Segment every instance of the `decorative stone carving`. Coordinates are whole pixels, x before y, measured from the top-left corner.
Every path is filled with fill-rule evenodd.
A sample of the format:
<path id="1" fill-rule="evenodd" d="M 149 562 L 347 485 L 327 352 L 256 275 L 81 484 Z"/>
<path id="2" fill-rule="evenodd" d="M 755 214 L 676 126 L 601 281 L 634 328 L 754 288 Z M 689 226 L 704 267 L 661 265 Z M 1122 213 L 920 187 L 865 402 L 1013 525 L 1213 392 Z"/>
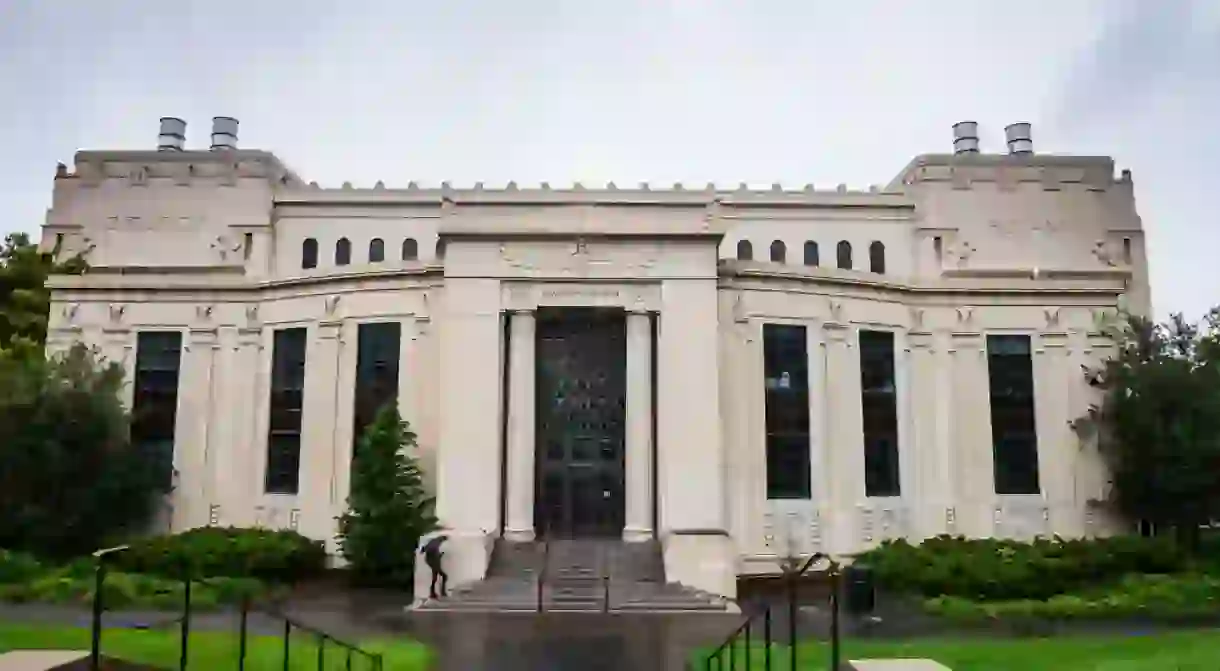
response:
<path id="1" fill-rule="evenodd" d="M 763 520 L 763 536 L 765 548 L 773 548 L 775 540 L 773 517 L 771 513 L 765 513 Z"/>
<path id="2" fill-rule="evenodd" d="M 248 326 L 256 326 L 260 323 L 259 316 L 259 305 L 250 305 L 245 307 L 245 316 Z"/>
<path id="3" fill-rule="evenodd" d="M 1060 324 L 1060 307 L 1048 307 L 1044 309 L 1044 314 L 1047 328 L 1058 328 Z"/>
<path id="4" fill-rule="evenodd" d="M 969 264 L 970 259 L 977 250 L 968 240 L 959 240 L 949 248 L 949 256 L 954 259 L 956 267 L 959 269 L 966 268 Z"/>
<path id="5" fill-rule="evenodd" d="M 209 506 L 209 526 L 214 526 L 219 524 L 220 510 L 220 506 L 217 504 L 213 504 Z"/>
<path id="6" fill-rule="evenodd" d="M 924 322 L 925 312 L 923 308 L 909 307 L 910 321 L 910 326 L 912 330 L 922 330 L 924 327 Z"/>
<path id="7" fill-rule="evenodd" d="M 222 234 L 215 237 L 210 246 L 212 250 L 217 256 L 222 263 L 228 259 L 229 254 L 240 252 L 242 248 L 242 243 L 233 239 L 227 234 Z"/>
<path id="8" fill-rule="evenodd" d="M 329 295 L 324 300 L 325 315 L 329 317 L 334 315 L 340 302 L 341 296 L 337 295 Z"/>
<path id="9" fill-rule="evenodd" d="M 738 291 L 734 297 L 733 310 L 732 309 L 733 318 L 736 323 L 748 323 L 748 315 L 744 303 L 744 298 L 742 292 Z"/>
<path id="10" fill-rule="evenodd" d="M 289 518 L 289 528 L 296 531 L 299 527 L 300 513 L 300 509 L 294 508 L 290 511 Z"/>
<path id="11" fill-rule="evenodd" d="M 874 536 L 874 526 L 873 511 L 869 508 L 862 506 L 858 506 L 861 518 L 861 536 L 864 543 L 872 543 Z"/>
<path id="12" fill-rule="evenodd" d="M 945 509 L 945 519 L 947 530 L 951 532 L 955 528 L 956 520 L 956 512 L 955 507 L 950 506 Z"/>
<path id="13" fill-rule="evenodd" d="M 126 305 L 122 304 L 110 304 L 108 307 L 109 318 L 112 323 L 120 323 L 123 319 L 126 308 Z"/>
<path id="14" fill-rule="evenodd" d="M 129 174 L 129 181 L 131 186 L 146 186 L 148 178 L 148 170 L 147 166 L 137 166 L 132 168 Z"/>
<path id="15" fill-rule="evenodd" d="M 808 528 L 810 547 L 811 551 L 819 551 L 822 547 L 822 541 L 820 525 L 820 512 L 815 510 L 810 513 L 808 521 Z"/>
<path id="16" fill-rule="evenodd" d="M 1096 240 L 1092 252 L 1095 257 L 1104 265 L 1108 267 L 1116 267 L 1117 263 L 1104 240 Z"/>
<path id="17" fill-rule="evenodd" d="M 61 313 L 64 319 L 69 323 L 74 323 L 76 317 L 78 312 L 79 306 L 80 305 L 72 303 L 64 306 Z"/>
<path id="18" fill-rule="evenodd" d="M 835 322 L 841 322 L 843 314 L 843 306 L 841 301 L 830 299 L 828 301 L 828 310 L 831 320 Z"/>
<path id="19" fill-rule="evenodd" d="M 957 321 L 959 325 L 966 326 L 972 325 L 972 322 L 974 314 L 974 308 L 969 306 L 964 306 L 956 308 Z"/>
<path id="20" fill-rule="evenodd" d="M 202 305 L 196 306 L 196 316 L 197 320 L 205 322 L 210 320 L 212 317 L 214 306 L 209 304 L 207 305 Z"/>

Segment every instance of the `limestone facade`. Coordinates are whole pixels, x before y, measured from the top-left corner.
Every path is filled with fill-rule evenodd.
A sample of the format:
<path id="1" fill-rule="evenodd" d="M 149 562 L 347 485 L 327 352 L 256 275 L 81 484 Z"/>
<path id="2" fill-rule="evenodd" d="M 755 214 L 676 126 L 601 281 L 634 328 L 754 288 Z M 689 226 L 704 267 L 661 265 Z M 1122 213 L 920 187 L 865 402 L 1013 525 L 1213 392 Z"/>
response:
<path id="1" fill-rule="evenodd" d="M 53 278 L 49 349 L 84 341 L 133 372 L 139 332 L 170 329 L 183 335 L 173 452 L 177 486 L 167 502 L 166 527 L 178 530 L 210 524 L 292 527 L 331 546 L 349 486 L 359 324 L 390 321 L 401 325 L 397 405 L 418 435 L 421 456 L 448 534 L 454 582 L 481 577 L 493 539 L 534 537 L 537 443 L 534 341 L 540 309 L 581 306 L 620 309 L 626 322 L 624 537 L 660 539 L 670 579 L 731 596 L 738 575 L 776 570 L 776 558 L 788 552 L 851 554 L 889 538 L 955 534 L 1015 537 L 1106 534 L 1117 526 L 1088 503 L 1104 496 L 1106 477 L 1095 452 L 1068 427 L 1092 400 L 1080 368 L 1103 359 L 1111 347 L 1100 327 L 1120 309 L 1150 310 L 1144 242 L 1129 173 L 1116 174 L 1111 158 L 1034 155 L 929 154 L 916 158 L 887 186 L 865 190 L 769 187 L 422 187 L 324 188 L 305 183 L 268 152 L 223 151 L 82 151 L 57 174 L 42 245 L 86 254 L 92 268 L 86 276 Z M 809 496 L 768 499 L 763 334 L 765 324 L 803 325 L 807 335 L 809 419 Z M 1015 495 L 995 494 L 988 390 L 987 335 L 1029 335 L 1034 379 L 1039 492 Z M 893 333 L 900 494 L 866 496 L 859 331 Z M 265 492 L 274 332 L 302 326 L 307 335 L 298 486 L 296 494 Z M 884 273 L 870 270 L 870 244 L 884 244 Z M 316 243 L 317 267 L 301 267 L 307 239 Z M 851 268 L 836 267 L 840 241 L 851 244 Z M 335 264 L 339 239 L 350 241 L 350 263 Z M 806 264 L 807 243 L 817 243 L 819 264 Z M 382 241 L 384 260 L 369 260 L 374 238 Z M 752 247 L 752 260 L 738 259 L 742 240 Z M 783 242 L 783 259 L 770 261 L 775 241 Z"/>

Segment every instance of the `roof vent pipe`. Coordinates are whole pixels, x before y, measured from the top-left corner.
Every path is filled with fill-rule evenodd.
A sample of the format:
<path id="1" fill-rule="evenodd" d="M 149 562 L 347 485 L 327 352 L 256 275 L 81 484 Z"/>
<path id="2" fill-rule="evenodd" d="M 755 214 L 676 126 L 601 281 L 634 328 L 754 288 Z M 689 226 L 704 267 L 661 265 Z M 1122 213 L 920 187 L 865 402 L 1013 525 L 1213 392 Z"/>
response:
<path id="1" fill-rule="evenodd" d="M 218 116 L 213 118 L 211 138 L 211 150 L 216 151 L 233 150 L 237 149 L 237 144 L 238 120 L 232 117 Z"/>
<path id="2" fill-rule="evenodd" d="M 953 133 L 954 139 L 953 144 L 954 150 L 954 154 L 979 154 L 978 123 L 973 121 L 962 121 L 953 125 Z"/>
<path id="3" fill-rule="evenodd" d="M 1005 129 L 1008 150 L 1010 155 L 1027 155 L 1033 153 L 1033 147 L 1031 133 L 1031 124 L 1026 122 L 1021 122 L 1008 125 Z"/>
<path id="4" fill-rule="evenodd" d="M 184 120 L 174 117 L 162 117 L 160 120 L 160 127 L 158 141 L 158 151 L 181 151 L 184 149 L 186 125 Z"/>

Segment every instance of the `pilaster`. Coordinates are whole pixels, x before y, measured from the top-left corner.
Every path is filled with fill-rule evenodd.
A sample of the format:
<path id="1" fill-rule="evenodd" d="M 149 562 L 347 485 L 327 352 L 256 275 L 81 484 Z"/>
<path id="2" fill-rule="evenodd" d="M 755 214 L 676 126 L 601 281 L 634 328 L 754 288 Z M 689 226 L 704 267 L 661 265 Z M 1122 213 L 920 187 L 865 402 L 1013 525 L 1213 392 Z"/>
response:
<path id="1" fill-rule="evenodd" d="M 985 338 L 979 333 L 955 332 L 950 334 L 949 348 L 952 409 L 950 417 L 951 481 L 958 485 L 953 526 L 954 532 L 973 537 L 991 537 L 994 531 L 993 507 L 995 503 L 988 376 L 986 361 Z"/>
<path id="2" fill-rule="evenodd" d="M 299 532 L 311 538 L 328 541 L 328 550 L 333 550 L 334 521 L 331 517 L 331 498 L 333 475 L 333 460 L 338 422 L 338 404 L 337 387 L 342 327 L 341 321 L 320 322 L 313 333 L 314 337 L 305 350 L 307 359 L 297 500 L 300 511 Z"/>
<path id="3" fill-rule="evenodd" d="M 832 553 L 844 553 L 856 550 L 862 539 L 857 531 L 858 510 L 865 502 L 861 396 L 858 349 L 855 345 L 855 332 L 849 325 L 833 321 L 824 323 L 824 335 L 826 340 L 827 424 L 829 436 L 827 446 L 828 498 L 831 503 L 828 512 L 828 547 Z"/>
<path id="4" fill-rule="evenodd" d="M 175 428 L 176 442 L 174 463 L 178 473 L 174 493 L 174 530 L 182 530 L 207 525 L 209 521 L 210 492 L 212 479 L 209 467 L 209 450 L 213 441 L 211 416 L 213 399 L 216 394 L 214 383 L 216 355 L 219 348 L 218 333 L 215 327 L 190 328 L 184 350 L 182 373 L 180 381 L 179 406 Z"/>
<path id="5" fill-rule="evenodd" d="M 1071 376 L 1083 375 L 1079 368 L 1072 370 L 1069 349 L 1068 333 L 1063 332 L 1048 332 L 1039 334 L 1034 343 L 1033 358 L 1034 390 L 1039 482 L 1046 509 L 1042 533 L 1063 532 L 1072 534 L 1074 525 L 1069 518 L 1075 514 L 1074 495 L 1074 475 L 1078 452 L 1075 437 L 1071 429 Z"/>
<path id="6" fill-rule="evenodd" d="M 643 541 L 653 537 L 652 518 L 652 425 L 653 419 L 651 370 L 652 360 L 652 325 L 650 315 L 647 311 L 632 311 L 627 313 L 626 412 L 625 489 L 625 519 L 624 538 L 629 541 Z"/>
<path id="7" fill-rule="evenodd" d="M 505 536 L 511 540 L 524 541 L 532 540 L 534 536 L 533 506 L 534 502 L 535 434 L 535 395 L 536 329 L 534 312 L 529 310 L 515 310 L 510 313 L 509 394 L 507 488 L 505 495 L 507 507 Z"/>

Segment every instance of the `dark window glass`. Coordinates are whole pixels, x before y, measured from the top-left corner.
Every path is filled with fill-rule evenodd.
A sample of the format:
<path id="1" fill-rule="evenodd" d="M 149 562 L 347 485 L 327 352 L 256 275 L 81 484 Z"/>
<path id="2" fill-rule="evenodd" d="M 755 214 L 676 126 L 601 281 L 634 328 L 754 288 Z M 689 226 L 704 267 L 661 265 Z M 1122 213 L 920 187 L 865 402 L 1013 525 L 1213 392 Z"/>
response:
<path id="1" fill-rule="evenodd" d="M 804 264 L 808 266 L 818 266 L 820 263 L 818 244 L 814 241 L 806 241 L 804 244 Z"/>
<path id="2" fill-rule="evenodd" d="M 396 322 L 362 324 L 358 327 L 357 364 L 354 406 L 354 428 L 353 437 L 357 444 L 366 427 L 371 424 L 377 414 L 385 405 L 396 402 L 398 394 L 399 356 L 401 336 L 401 325 Z"/>
<path id="3" fill-rule="evenodd" d="M 298 493 L 302 419 L 307 343 L 307 331 L 304 327 L 276 330 L 274 335 L 267 462 L 265 476 L 265 491 L 269 493 Z"/>
<path id="4" fill-rule="evenodd" d="M 852 269 L 853 265 L 852 254 L 852 247 L 850 243 L 846 241 L 840 241 L 837 246 L 837 267 L 841 269 Z"/>
<path id="5" fill-rule="evenodd" d="M 137 333 L 137 344 L 135 374 L 133 382 L 133 401 L 131 425 L 131 438 L 133 445 L 155 463 L 164 484 L 169 485 L 172 480 L 176 414 L 181 362 L 182 334 L 177 331 L 146 331 Z"/>
<path id="6" fill-rule="evenodd" d="M 770 250 L 770 260 L 773 262 L 784 263 L 786 260 L 786 246 L 784 242 L 779 240 L 776 240 L 771 243 Z"/>
<path id="7" fill-rule="evenodd" d="M 442 239 L 438 239 L 436 244 L 435 251 L 435 257 L 439 260 L 444 259 L 446 251 L 446 241 Z"/>
<path id="8" fill-rule="evenodd" d="M 301 264 L 303 269 L 309 269 L 316 268 L 318 263 L 318 244 L 316 239 L 308 238 L 302 242 L 302 259 Z"/>
<path id="9" fill-rule="evenodd" d="M 805 327 L 793 325 L 763 324 L 767 498 L 772 499 L 810 499 L 810 434 L 808 352 Z"/>
<path id="10" fill-rule="evenodd" d="M 369 246 L 368 257 L 370 263 L 378 263 L 384 261 L 384 241 L 379 238 L 375 238 L 370 241 Z"/>
<path id="11" fill-rule="evenodd" d="M 900 474 L 898 444 L 897 403 L 895 381 L 894 337 L 891 332 L 862 330 L 859 334 L 862 413 L 865 456 L 865 487 L 867 496 L 900 496 Z"/>
<path id="12" fill-rule="evenodd" d="M 351 260 L 351 242 L 346 238 L 341 238 L 336 242 L 334 259 L 337 266 L 345 266 L 350 264 Z"/>
<path id="13" fill-rule="evenodd" d="M 414 260 L 418 259 L 418 244 L 416 240 L 412 238 L 408 238 L 403 241 L 401 248 L 401 256 L 402 260 Z"/>
<path id="14" fill-rule="evenodd" d="M 870 271 L 874 273 L 881 274 L 885 273 L 885 245 L 879 241 L 873 241 L 869 247 L 869 253 Z"/>
<path id="15" fill-rule="evenodd" d="M 736 259 L 746 261 L 753 260 L 753 251 L 752 244 L 747 240 L 741 240 L 737 242 L 736 251 Z"/>
<path id="16" fill-rule="evenodd" d="M 1040 492 L 1033 376 L 1029 335 L 993 335 L 987 337 L 987 347 L 995 490 L 997 494 L 1036 494 Z"/>

